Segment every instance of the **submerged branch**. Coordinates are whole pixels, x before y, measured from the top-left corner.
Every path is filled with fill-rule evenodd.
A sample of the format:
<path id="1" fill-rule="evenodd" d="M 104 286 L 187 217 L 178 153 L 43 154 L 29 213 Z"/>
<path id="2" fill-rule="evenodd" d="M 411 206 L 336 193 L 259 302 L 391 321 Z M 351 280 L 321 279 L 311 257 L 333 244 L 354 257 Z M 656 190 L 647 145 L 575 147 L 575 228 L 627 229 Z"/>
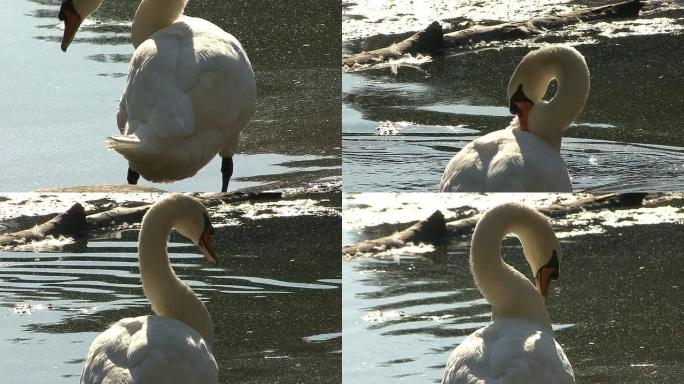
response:
<path id="1" fill-rule="evenodd" d="M 342 66 L 353 67 L 357 65 L 374 64 L 389 60 L 396 59 L 408 54 L 437 54 L 445 49 L 475 44 L 484 41 L 493 41 L 519 39 L 524 39 L 539 35 L 547 30 L 556 30 L 575 23 L 584 22 L 638 17 L 640 9 L 645 5 L 646 1 L 631 0 L 614 4 L 578 10 L 558 15 L 552 15 L 534 18 L 526 21 L 512 22 L 505 22 L 491 26 L 477 25 L 465 29 L 444 34 L 441 26 L 438 22 L 434 22 L 424 30 L 416 33 L 404 40 L 387 47 L 348 56 L 342 59 Z"/>

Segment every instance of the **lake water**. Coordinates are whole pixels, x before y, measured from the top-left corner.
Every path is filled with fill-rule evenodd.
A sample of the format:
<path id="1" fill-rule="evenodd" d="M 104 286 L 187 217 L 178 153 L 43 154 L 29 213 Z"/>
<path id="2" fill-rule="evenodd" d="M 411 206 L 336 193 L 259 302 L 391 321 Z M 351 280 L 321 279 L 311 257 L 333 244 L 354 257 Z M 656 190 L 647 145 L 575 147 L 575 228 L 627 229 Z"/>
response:
<path id="1" fill-rule="evenodd" d="M 221 383 L 260 383 L 276 381 L 282 383 L 339 383 L 341 375 L 341 283 L 339 194 L 293 196 L 278 202 L 246 202 L 209 208 L 215 228 L 214 245 L 220 259 L 218 267 L 208 264 L 195 246 L 176 234 L 172 235 L 169 251 L 174 270 L 204 301 L 213 319 L 216 338 L 214 354 L 218 363 Z M 78 381 L 89 346 L 96 335 L 118 319 L 152 313 L 141 289 L 137 264 L 137 239 L 139 226 L 133 225 L 98 233 L 88 242 L 59 239 L 0 252 L 0 331 L 3 383 L 73 383 Z M 78 200 L 88 211 L 121 202 L 155 201 L 160 197 L 155 194 L 105 195 L 63 194 L 59 195 L 13 194 L 0 196 L 0 232 L 13 230 L 33 216 L 57 213 Z"/>
<path id="2" fill-rule="evenodd" d="M 680 348 L 681 320 L 684 308 L 675 298 L 682 296 L 684 264 L 681 257 L 684 196 L 678 195 L 674 200 L 660 203 L 650 200 L 643 208 L 579 213 L 551 221 L 562 246 L 561 277 L 552 286 L 549 310 L 557 341 L 561 344 L 573 366 L 577 383 L 655 383 L 682 382 L 684 378 L 684 351 Z M 446 244 L 410 246 L 376 255 L 365 255 L 343 261 L 343 382 L 356 384 L 385 382 L 400 383 L 438 383 L 449 354 L 467 335 L 488 323 L 491 315 L 490 308 L 473 283 L 468 264 L 470 236 L 451 238 Z M 480 211 L 505 201 L 521 201 L 540 207 L 559 202 L 574 200 L 576 195 L 506 194 L 495 196 L 468 194 L 367 194 L 345 194 L 343 202 L 343 245 L 388 235 L 440 209 L 450 221 L 468 212 Z M 503 242 L 503 254 L 506 261 L 521 271 L 528 271 L 519 242 L 510 237 Z"/>
<path id="3" fill-rule="evenodd" d="M 79 185 L 126 184 L 127 164 L 121 156 L 106 149 L 103 142 L 106 137 L 118 133 L 115 118 L 116 108 L 125 84 L 128 65 L 133 49 L 129 39 L 131 22 L 138 0 L 105 1 L 101 8 L 85 22 L 67 53 L 61 52 L 59 45 L 63 31 L 57 16 L 60 1 L 19 0 L 6 2 L 3 13 L 8 16 L 0 28 L 0 103 L 0 128 L 4 132 L 0 147 L 0 161 L 6 168 L 0 177 L 0 191 L 23 191 Z M 263 0 L 246 2 L 191 1 L 185 13 L 208 19 L 234 35 L 241 41 L 251 59 L 257 80 L 258 101 L 255 115 L 243 132 L 239 151 L 235 158 L 235 170 L 230 189 L 234 190 L 277 182 L 302 183 L 340 174 L 340 72 L 339 68 L 340 4 L 334 1 L 299 1 L 294 5 Z M 220 161 L 217 157 L 193 178 L 170 184 L 156 184 L 158 188 L 175 191 L 218 191 L 220 187 Z M 153 184 L 141 180 L 141 186 Z"/>
<path id="4" fill-rule="evenodd" d="M 511 119 L 507 108 L 506 89 L 509 78 L 519 61 L 529 50 L 550 42 L 572 43 L 585 56 L 591 72 L 591 92 L 585 108 L 565 134 L 561 154 L 567 164 L 575 190 L 648 191 L 678 191 L 684 189 L 684 137 L 680 133 L 684 112 L 679 106 L 684 79 L 681 70 L 684 60 L 684 51 L 669 48 L 679 46 L 683 30 L 684 7 L 675 1 L 658 11 L 646 10 L 643 18 L 609 23 L 583 23 L 528 41 L 483 43 L 466 52 L 448 52 L 444 56 L 411 58 L 343 74 L 343 184 L 345 191 L 436 191 L 446 163 L 467 143 L 484 134 L 507 127 Z M 372 6 L 363 2 L 345 2 L 343 21 L 343 53 L 348 54 L 385 46 L 405 38 L 406 32 L 421 30 L 434 20 L 439 20 L 448 28 L 461 28 L 471 23 L 492 20 L 525 20 L 531 17 L 605 2 L 542 1 L 528 7 L 503 3 L 498 5 L 467 0 L 449 2 L 433 1 L 431 6 L 399 0 Z"/>

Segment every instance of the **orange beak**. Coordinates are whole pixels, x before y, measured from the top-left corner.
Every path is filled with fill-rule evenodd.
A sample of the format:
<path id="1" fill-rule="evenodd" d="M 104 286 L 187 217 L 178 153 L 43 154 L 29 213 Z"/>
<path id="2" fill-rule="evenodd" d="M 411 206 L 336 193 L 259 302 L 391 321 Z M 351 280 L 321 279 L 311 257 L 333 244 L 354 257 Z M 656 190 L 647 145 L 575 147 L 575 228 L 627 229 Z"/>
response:
<path id="1" fill-rule="evenodd" d="M 529 119 L 528 119 L 530 111 L 533 106 L 533 102 L 525 94 L 523 90 L 523 86 L 524 85 L 520 84 L 515 92 L 511 96 L 509 102 L 509 109 L 511 114 L 515 114 L 518 118 L 519 125 L 521 130 L 527 132 L 530 130 L 528 125 Z"/>
<path id="2" fill-rule="evenodd" d="M 550 259 L 547 263 L 538 270 L 536 274 L 535 279 L 536 286 L 539 291 L 541 295 L 544 299 L 545 303 L 548 302 L 548 297 L 551 280 L 555 280 L 559 278 L 559 261 L 556 250 L 554 250 Z"/>
<path id="3" fill-rule="evenodd" d="M 212 234 L 213 236 L 213 228 L 210 226 L 208 226 L 201 235 L 199 240 L 198 245 L 203 254 L 210 262 L 214 264 L 218 264 L 218 257 L 215 252 L 213 245 Z"/>
<path id="4" fill-rule="evenodd" d="M 532 102 L 528 101 L 518 101 L 513 103 L 515 107 L 515 113 L 518 118 L 519 124 L 522 131 L 529 132 L 528 120 L 529 114 L 533 106 Z"/>
<path id="5" fill-rule="evenodd" d="M 554 267 L 542 267 L 537 275 L 537 287 L 539 290 L 546 303 L 547 302 L 550 285 L 552 279 L 554 279 L 554 275 L 557 276 L 557 269 Z"/>
<path id="6" fill-rule="evenodd" d="M 66 52 L 67 49 L 73 40 L 82 22 L 82 18 L 80 16 L 76 11 L 71 9 L 67 9 L 63 6 L 59 13 L 59 19 L 64 21 L 65 26 L 64 31 L 61 47 L 62 51 Z"/>

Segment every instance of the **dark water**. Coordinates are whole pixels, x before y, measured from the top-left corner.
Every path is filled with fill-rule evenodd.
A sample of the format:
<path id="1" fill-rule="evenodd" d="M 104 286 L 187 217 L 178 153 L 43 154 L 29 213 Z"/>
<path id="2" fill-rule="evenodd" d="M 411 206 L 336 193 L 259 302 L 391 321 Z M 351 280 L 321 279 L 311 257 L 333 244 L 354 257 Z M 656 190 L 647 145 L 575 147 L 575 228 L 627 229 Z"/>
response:
<path id="1" fill-rule="evenodd" d="M 562 346 L 572 364 L 578 383 L 667 383 L 684 381 L 683 352 L 679 345 L 681 322 L 684 308 L 676 298 L 681 296 L 684 264 L 681 259 L 682 201 L 673 204 L 616 212 L 585 213 L 551 221 L 560 238 L 563 255 L 560 278 L 554 286 L 549 308 L 557 340 Z M 469 334 L 487 323 L 491 315 L 490 307 L 475 288 L 468 266 L 469 240 L 468 236 L 453 239 L 432 249 L 398 251 L 391 256 L 361 258 L 343 262 L 343 327 L 344 331 L 343 375 L 345 383 L 402 383 L 439 382 L 444 365 L 451 351 Z M 385 224 L 360 228 L 357 224 L 344 230 L 343 240 L 346 244 L 390 234 L 407 225 Z M 504 241 L 502 251 L 506 261 L 521 271 L 528 271 L 519 242 L 511 238 Z M 425 197 L 398 196 L 401 205 L 418 213 L 414 217 L 425 218 L 432 211 L 420 208 Z M 367 217 L 392 214 L 368 208 L 357 202 L 346 203 L 356 210 L 355 218 L 365 210 Z M 452 216 L 454 210 L 469 207 L 470 203 L 457 203 L 455 196 L 453 203 L 443 206 L 442 211 Z M 543 207 L 554 198 L 549 199 L 540 203 Z M 348 220 L 345 207 L 345 227 Z"/>
<path id="2" fill-rule="evenodd" d="M 130 23 L 138 4 L 137 0 L 115 1 L 105 0 L 101 8 L 86 21 L 66 55 L 58 48 L 62 33 L 61 24 L 56 17 L 60 0 L 22 0 L 5 3 L 6 22 L 1 26 L 0 85 L 0 127 L 6 134 L 0 145 L 0 162 L 11 165 L 0 177 L 0 190 L 21 191 L 79 185 L 125 183 L 127 165 L 119 155 L 106 150 L 102 142 L 108 136 L 118 132 L 115 120 L 116 107 L 124 87 L 128 65 L 133 49 L 130 43 Z M 233 190 L 276 182 L 300 183 L 340 174 L 340 72 L 339 67 L 340 3 L 332 1 L 299 1 L 293 4 L 275 1 L 230 2 L 190 0 L 186 14 L 206 18 L 237 37 L 249 55 L 257 78 L 258 101 L 255 115 L 243 133 L 235 164 Z M 220 161 L 215 159 L 194 177 L 172 184 L 155 185 L 161 189 L 181 191 L 214 191 L 220 187 Z"/>
<path id="3" fill-rule="evenodd" d="M 216 338 L 214 353 L 219 367 L 220 383 L 340 383 L 341 372 L 341 289 L 339 196 L 326 195 L 273 203 L 244 204 L 209 209 L 216 228 L 214 239 L 221 265 L 208 265 L 194 245 L 174 233 L 169 251 L 175 271 L 204 301 L 213 319 Z M 3 346 L 1 368 L 6 383 L 77 383 L 88 347 L 96 335 L 118 319 L 152 313 L 140 287 L 137 263 L 137 228 L 122 228 L 115 233 L 100 233 L 97 240 L 67 244 L 60 251 L 0 253 L 0 339 Z M 11 220 L 2 223 L 12 226 Z"/>
<path id="4" fill-rule="evenodd" d="M 683 50 L 670 48 L 681 44 L 681 23 L 677 22 L 684 12 L 681 8 L 663 15 L 650 13 L 640 21 L 626 21 L 594 26 L 583 24 L 530 41 L 510 43 L 495 42 L 464 54 L 449 53 L 421 66 L 412 62 L 343 75 L 343 127 L 344 187 L 346 191 L 436 191 L 444 168 L 454 154 L 475 137 L 506 127 L 511 119 L 507 111 L 506 88 L 509 78 L 519 61 L 530 49 L 519 45 L 552 42 L 573 43 L 586 58 L 591 74 L 591 92 L 585 108 L 565 134 L 561 154 L 569 168 L 575 190 L 598 189 L 629 191 L 675 191 L 684 188 L 684 138 L 681 134 L 681 122 L 684 118 L 681 93 L 684 81 L 681 70 L 684 60 Z M 368 41 L 378 48 L 400 39 L 397 35 L 348 41 L 344 45 L 346 54 L 369 48 Z M 387 130 L 386 125 L 404 124 L 395 130 Z"/>

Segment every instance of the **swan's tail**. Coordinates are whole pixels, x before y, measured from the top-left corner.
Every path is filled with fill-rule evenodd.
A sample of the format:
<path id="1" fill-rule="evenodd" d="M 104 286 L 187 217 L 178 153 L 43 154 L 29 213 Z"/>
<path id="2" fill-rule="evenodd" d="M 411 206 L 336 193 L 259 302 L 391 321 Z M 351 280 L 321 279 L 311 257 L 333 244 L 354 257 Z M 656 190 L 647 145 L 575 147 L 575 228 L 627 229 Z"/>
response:
<path id="1" fill-rule="evenodd" d="M 128 160 L 130 168 L 137 172 L 144 178 L 152 182 L 172 182 L 193 176 L 215 156 L 220 149 L 221 138 L 211 132 L 207 132 L 201 135 L 194 135 L 186 139 L 169 143 L 161 143 L 157 145 L 152 145 L 142 142 L 136 135 L 119 135 L 110 137 L 105 140 L 105 146 L 121 154 Z"/>

